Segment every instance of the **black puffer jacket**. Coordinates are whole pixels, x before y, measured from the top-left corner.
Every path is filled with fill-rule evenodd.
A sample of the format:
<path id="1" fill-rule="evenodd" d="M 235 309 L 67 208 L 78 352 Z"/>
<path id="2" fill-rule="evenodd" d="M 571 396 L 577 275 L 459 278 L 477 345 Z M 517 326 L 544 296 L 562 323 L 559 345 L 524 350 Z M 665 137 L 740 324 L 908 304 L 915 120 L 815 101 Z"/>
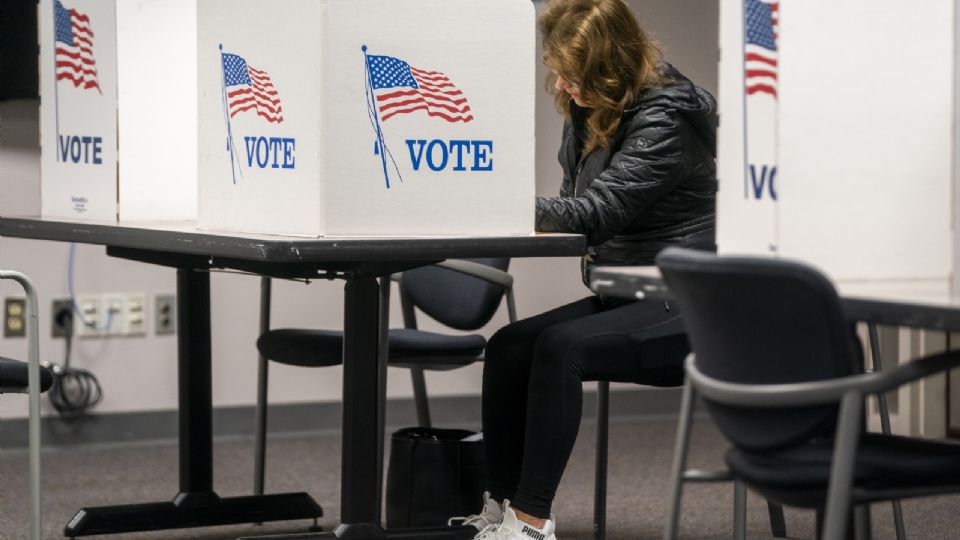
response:
<path id="1" fill-rule="evenodd" d="M 572 120 L 565 123 L 559 157 L 564 175 L 559 197 L 537 197 L 536 229 L 545 232 L 567 232 L 585 234 L 590 248 L 583 265 L 583 279 L 588 283 L 590 267 L 602 265 L 653 265 L 654 256 L 666 245 L 678 245 L 702 249 L 715 249 L 715 202 L 717 187 L 715 160 L 716 102 L 708 92 L 696 86 L 669 64 L 663 64 L 663 73 L 673 82 L 649 90 L 640 96 L 634 106 L 625 111 L 608 147 L 597 149 L 583 157 L 581 152 L 586 136 L 585 121 L 589 111 L 570 102 Z"/>

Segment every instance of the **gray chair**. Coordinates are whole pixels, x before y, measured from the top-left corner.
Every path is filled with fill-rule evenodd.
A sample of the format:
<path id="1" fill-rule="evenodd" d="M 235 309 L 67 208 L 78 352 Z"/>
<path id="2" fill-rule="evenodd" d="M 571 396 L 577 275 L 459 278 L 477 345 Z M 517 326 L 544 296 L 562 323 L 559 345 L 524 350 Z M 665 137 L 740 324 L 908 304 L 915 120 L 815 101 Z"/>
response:
<path id="1" fill-rule="evenodd" d="M 28 364 L 0 356 L 0 393 L 29 393 L 29 458 L 31 510 L 29 532 L 31 540 L 39 540 L 42 536 L 40 437 L 40 394 L 48 389 L 52 384 L 52 375 L 48 369 L 39 365 L 39 353 L 38 303 L 34 287 L 26 276 L 18 272 L 0 270 L 0 280 L 7 279 L 17 281 L 24 289 L 27 299 L 27 310 L 25 316 L 28 340 Z"/>
<path id="2" fill-rule="evenodd" d="M 410 368 L 419 426 L 431 427 L 431 421 L 424 374 L 425 370 L 452 370 L 482 360 L 486 341 L 481 335 L 452 335 L 425 331 L 417 329 L 416 308 L 449 328 L 466 331 L 477 330 L 488 323 L 506 296 L 509 321 L 516 321 L 516 311 L 513 293 L 513 279 L 508 272 L 509 258 L 490 258 L 486 259 L 451 260 L 407 271 L 392 277 L 398 284 L 405 327 L 389 329 L 387 357 L 390 366 Z M 255 471 L 254 493 L 262 495 L 264 488 L 266 443 L 267 367 L 270 360 L 290 365 L 317 367 L 339 365 L 342 361 L 343 336 L 341 331 L 306 329 L 269 329 L 270 278 L 263 278 L 261 293 L 261 335 L 257 342 L 260 357 L 256 422 Z"/>
<path id="3" fill-rule="evenodd" d="M 664 537 L 676 538 L 679 523 L 680 477 L 686 463 L 693 401 L 702 397 L 715 424 L 732 445 L 724 459 L 737 484 L 736 503 L 743 510 L 746 486 L 783 505 L 816 509 L 818 530 L 829 540 L 841 539 L 849 533 L 870 537 L 869 502 L 960 492 L 960 444 L 865 432 L 864 401 L 868 395 L 878 395 L 925 377 L 960 366 L 960 353 L 943 353 L 917 360 L 885 372 L 863 373 L 863 351 L 832 284 L 814 269 L 803 264 L 766 258 L 726 257 L 672 248 L 656 257 L 666 285 L 682 309 L 694 353 L 686 360 L 687 384 L 684 391 L 673 473 L 672 506 Z M 744 528 L 741 510 L 739 528 Z"/>

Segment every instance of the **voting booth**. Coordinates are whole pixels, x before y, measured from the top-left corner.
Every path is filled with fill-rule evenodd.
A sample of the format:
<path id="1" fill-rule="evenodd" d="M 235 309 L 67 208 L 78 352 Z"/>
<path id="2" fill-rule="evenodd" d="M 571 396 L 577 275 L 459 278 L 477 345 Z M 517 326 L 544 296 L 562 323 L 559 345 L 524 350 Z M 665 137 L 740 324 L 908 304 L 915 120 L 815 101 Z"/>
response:
<path id="1" fill-rule="evenodd" d="M 197 202 L 196 98 L 196 0 L 41 0 L 39 4 L 40 80 L 41 213 L 47 217 L 134 221 L 195 219 Z"/>
<path id="2" fill-rule="evenodd" d="M 957 206 L 955 202 L 958 148 L 957 65 L 958 21 L 956 0 L 841 2 L 830 0 L 722 0 L 720 87 L 718 246 L 722 253 L 764 253 L 805 260 L 823 268 L 833 279 L 950 279 L 955 273 Z"/>
<path id="3" fill-rule="evenodd" d="M 534 223 L 534 104 L 536 91 L 534 6 L 527 0 L 293 0 L 277 3 L 254 0 L 204 0 L 198 5 L 199 140 L 199 227 L 209 229 L 310 236 L 531 235 Z"/>
<path id="4" fill-rule="evenodd" d="M 958 294 L 958 167 L 958 43 L 960 28 L 956 0 L 837 2 L 830 0 L 721 0 L 720 126 L 718 136 L 718 250 L 724 254 L 765 254 L 806 261 L 824 270 L 836 283 L 869 296 L 904 289 L 936 299 Z M 934 377 L 888 395 L 894 433 L 939 437 L 945 436 L 945 379 Z M 899 363 L 944 350 L 950 342 L 941 332 L 922 332 L 908 328 L 880 327 L 878 345 L 885 363 Z M 881 422 L 872 405 L 868 423 L 876 430 Z M 861 341 L 874 346 L 861 326 Z"/>

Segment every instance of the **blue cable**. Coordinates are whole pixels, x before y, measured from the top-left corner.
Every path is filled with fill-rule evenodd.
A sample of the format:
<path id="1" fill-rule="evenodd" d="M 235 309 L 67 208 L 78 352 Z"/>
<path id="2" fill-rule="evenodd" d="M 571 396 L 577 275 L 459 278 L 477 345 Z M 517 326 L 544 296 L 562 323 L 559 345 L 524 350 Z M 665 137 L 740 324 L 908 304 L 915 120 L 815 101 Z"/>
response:
<path id="1" fill-rule="evenodd" d="M 85 326 L 93 329 L 97 331 L 103 331 L 110 328 L 112 322 L 113 312 L 107 313 L 107 319 L 103 327 L 97 328 L 92 322 L 87 320 L 77 304 L 74 289 L 73 277 L 74 271 L 74 265 L 75 243 L 69 243 L 67 276 L 68 286 L 68 292 L 72 308 L 79 318 L 81 323 Z"/>

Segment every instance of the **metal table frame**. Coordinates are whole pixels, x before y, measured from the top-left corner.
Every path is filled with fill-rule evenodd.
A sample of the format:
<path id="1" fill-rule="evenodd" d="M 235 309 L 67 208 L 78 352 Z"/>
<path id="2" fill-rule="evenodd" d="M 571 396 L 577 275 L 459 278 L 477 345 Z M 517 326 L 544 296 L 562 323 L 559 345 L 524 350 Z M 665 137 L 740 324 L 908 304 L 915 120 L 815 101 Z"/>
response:
<path id="1" fill-rule="evenodd" d="M 66 536 L 76 536 L 318 517 L 323 510 L 305 493 L 219 497 L 213 488 L 210 299 L 209 269 L 227 268 L 280 278 L 324 278 L 345 280 L 341 523 L 334 532 L 281 535 L 285 538 L 333 538 L 375 540 L 381 538 L 471 538 L 473 528 L 447 528 L 389 531 L 381 528 L 381 408 L 379 387 L 384 369 L 379 349 L 381 291 L 377 278 L 450 258 L 505 256 L 518 257 L 577 256 L 585 252 L 585 238 L 578 235 L 540 235 L 523 237 L 383 238 L 335 238 L 307 239 L 260 235 L 201 233 L 190 222 L 135 225 L 28 218 L 0 218 L 0 236 L 105 245 L 110 256 L 177 269 L 178 317 L 179 464 L 179 493 L 169 502 L 83 508 L 65 527 Z"/>

